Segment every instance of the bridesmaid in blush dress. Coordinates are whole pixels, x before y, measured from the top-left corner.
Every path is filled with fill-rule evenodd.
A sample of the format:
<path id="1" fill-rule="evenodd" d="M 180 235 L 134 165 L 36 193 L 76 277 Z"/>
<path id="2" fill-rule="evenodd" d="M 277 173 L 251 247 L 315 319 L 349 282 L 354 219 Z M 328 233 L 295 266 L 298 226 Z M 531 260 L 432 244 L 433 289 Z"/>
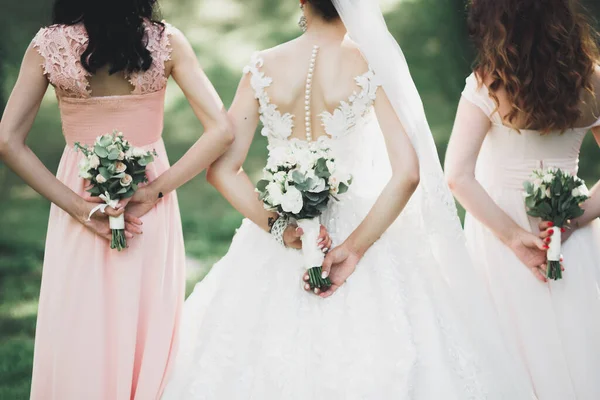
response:
<path id="1" fill-rule="evenodd" d="M 19 78 L 0 124 L 0 153 L 2 160 L 32 187 L 52 202 L 44 261 L 36 336 L 31 400 L 151 400 L 160 396 L 173 360 L 185 285 L 185 257 L 181 223 L 175 189 L 207 167 L 228 148 L 232 140 L 224 107 L 214 89 L 200 68 L 191 46 L 177 28 L 152 20 L 154 1 L 116 0 L 89 1 L 59 0 L 55 4 L 54 25 L 40 30 L 26 53 Z M 134 146 L 156 150 L 158 156 L 148 168 L 148 177 L 153 184 L 140 189 L 128 205 L 126 214 L 129 248 L 121 252 L 111 250 L 107 241 L 109 230 L 106 215 L 97 212 L 89 222 L 88 215 L 96 204 L 86 199 L 86 182 L 78 176 L 78 163 L 83 155 L 73 149 L 74 142 L 93 144 L 96 136 L 119 129 Z M 162 137 L 165 88 L 171 74 L 183 90 L 205 129 L 201 138 L 179 162 L 170 168 Z M 24 142 L 49 83 L 54 86 L 58 100 L 66 144 L 56 177 L 52 175 Z M 122 210 L 106 209 L 109 215 L 123 214 Z"/>
<path id="2" fill-rule="evenodd" d="M 580 150 L 584 138 L 591 130 L 600 144 L 600 73 L 598 51 L 588 25 L 579 14 L 577 1 L 557 0 L 543 2 L 516 0 L 478 0 L 471 5 L 470 22 L 479 56 L 474 73 L 467 79 L 446 159 L 446 175 L 456 196 L 468 212 L 465 222 L 466 235 L 473 258 L 487 279 L 505 336 L 527 368 L 539 400 L 600 400 L 600 298 L 597 291 L 600 286 L 600 229 L 597 184 L 578 228 L 563 246 L 564 280 L 548 281 L 545 276 L 546 248 L 552 239 L 546 231 L 539 237 L 540 220 L 527 215 L 523 194 L 523 184 L 537 168 L 557 167 L 576 175 L 578 171 Z"/>

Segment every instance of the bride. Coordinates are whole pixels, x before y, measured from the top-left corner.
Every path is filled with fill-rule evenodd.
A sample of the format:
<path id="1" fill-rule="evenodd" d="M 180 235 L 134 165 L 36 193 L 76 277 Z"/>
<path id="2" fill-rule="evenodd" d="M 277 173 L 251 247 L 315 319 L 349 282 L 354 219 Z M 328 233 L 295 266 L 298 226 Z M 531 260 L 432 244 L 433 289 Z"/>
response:
<path id="1" fill-rule="evenodd" d="M 507 399 L 535 399 L 521 366 L 506 356 L 507 350 L 498 335 L 491 307 L 469 263 L 453 200 L 446 186 L 420 100 L 399 47 L 388 32 L 379 7 L 373 0 L 302 0 L 304 34 L 297 39 L 254 55 L 246 68 L 230 112 L 237 137 L 230 151 L 210 168 L 208 179 L 246 217 L 228 252 L 186 301 L 181 330 L 181 343 L 172 376 L 162 399 L 411 399 L 424 400 Z M 354 182 L 342 201 L 333 204 L 321 218 L 336 247 L 325 260 L 333 285 L 330 290 L 316 295 L 303 291 L 303 258 L 297 250 L 298 234 L 294 226 L 281 225 L 283 237 L 269 234 L 270 222 L 277 217 L 264 210 L 247 175 L 240 170 L 260 119 L 271 150 L 294 141 L 326 141 L 337 155 L 337 161 L 353 173 Z"/>

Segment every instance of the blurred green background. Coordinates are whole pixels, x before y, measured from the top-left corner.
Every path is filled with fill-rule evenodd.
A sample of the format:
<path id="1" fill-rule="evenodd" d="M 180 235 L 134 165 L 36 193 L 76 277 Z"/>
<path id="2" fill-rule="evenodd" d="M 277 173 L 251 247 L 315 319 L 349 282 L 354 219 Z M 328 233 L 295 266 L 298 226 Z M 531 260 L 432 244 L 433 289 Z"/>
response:
<path id="1" fill-rule="evenodd" d="M 0 162 L 0 400 L 28 399 L 38 294 L 49 207 L 49 203 L 24 184 Z M 429 120 L 442 158 L 447 144 L 457 103 L 473 58 L 466 31 L 466 10 L 464 0 L 380 0 L 390 29 L 402 46 L 424 101 Z M 296 23 L 299 16 L 298 0 L 162 0 L 161 4 L 163 17 L 182 30 L 192 43 L 204 68 L 226 104 L 231 104 L 243 67 L 253 51 L 273 46 L 293 38 L 300 33 Z M 189 287 L 203 277 L 214 261 L 224 254 L 241 218 L 205 180 L 202 175 L 179 190 L 180 201 L 187 252 L 189 256 Z M 15 82 L 22 55 L 38 28 L 49 23 L 52 2 L 45 0 L 5 2 L 0 18 L 0 115 Z M 165 138 L 171 161 L 177 160 L 201 133 L 201 128 L 178 88 L 170 83 L 167 100 Z M 55 171 L 64 146 L 60 125 L 60 119 L 54 92 L 50 88 L 29 138 L 28 143 L 50 170 Z M 593 183 L 600 177 L 597 147 L 589 137 L 582 154 L 582 176 Z M 245 168 L 254 175 L 261 169 L 265 154 L 265 143 L 258 135 Z M 586 0 L 586 5 L 591 16 L 600 16 L 600 1 Z"/>

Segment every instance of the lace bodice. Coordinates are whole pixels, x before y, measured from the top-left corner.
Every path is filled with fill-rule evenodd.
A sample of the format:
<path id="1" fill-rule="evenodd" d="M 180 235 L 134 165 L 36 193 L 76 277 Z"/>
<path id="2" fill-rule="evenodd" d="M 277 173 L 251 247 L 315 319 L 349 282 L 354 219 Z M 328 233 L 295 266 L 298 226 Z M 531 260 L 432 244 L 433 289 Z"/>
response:
<path id="1" fill-rule="evenodd" d="M 373 72 L 370 68 L 367 72 L 355 78 L 359 90 L 354 92 L 347 101 L 342 101 L 333 113 L 326 111 L 320 113 L 321 121 L 326 133 L 330 138 L 337 139 L 350 135 L 366 123 L 373 107 L 379 85 Z M 262 135 L 268 138 L 270 142 L 289 139 L 293 132 L 295 116 L 289 113 L 282 114 L 276 105 L 272 103 L 266 90 L 273 83 L 273 79 L 267 76 L 261 69 L 265 62 L 256 53 L 252 58 L 250 64 L 244 68 L 244 74 L 251 73 L 251 85 L 255 93 L 255 96 L 259 103 L 260 120 L 263 124 Z"/>
<path id="2" fill-rule="evenodd" d="M 58 95 L 62 97 L 87 98 L 92 96 L 88 80 L 91 75 L 82 65 L 80 59 L 88 44 L 88 36 L 83 24 L 71 25 L 55 25 L 41 29 L 33 40 L 33 45 L 44 59 L 42 67 L 49 81 L 56 89 Z M 148 23 L 146 27 L 147 48 L 152 53 L 153 63 L 149 70 L 130 74 L 127 78 L 133 87 L 132 95 L 146 94 L 160 91 L 166 87 L 167 79 L 165 75 L 165 62 L 171 59 L 171 49 L 169 38 L 171 27 L 167 24 L 163 32 L 162 27 Z"/>

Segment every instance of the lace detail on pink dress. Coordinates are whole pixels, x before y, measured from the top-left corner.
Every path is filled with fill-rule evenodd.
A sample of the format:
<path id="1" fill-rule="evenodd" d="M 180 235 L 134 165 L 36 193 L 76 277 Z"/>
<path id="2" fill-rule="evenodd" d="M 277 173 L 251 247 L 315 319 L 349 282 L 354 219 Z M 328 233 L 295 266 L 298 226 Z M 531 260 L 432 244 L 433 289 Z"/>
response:
<path id="1" fill-rule="evenodd" d="M 56 89 L 58 94 L 70 97 L 89 97 L 91 94 L 89 90 L 87 76 L 91 75 L 81 65 L 80 58 L 86 48 L 88 41 L 87 33 L 82 25 L 66 26 L 55 25 L 40 30 L 33 40 L 33 44 L 44 60 L 42 66 L 49 81 Z"/>
<path id="2" fill-rule="evenodd" d="M 41 29 L 33 40 L 33 45 L 44 59 L 42 66 L 49 81 L 55 88 L 59 96 L 69 97 L 88 98 L 92 96 L 87 77 L 92 76 L 81 64 L 81 56 L 87 47 L 88 41 L 87 32 L 82 24 L 69 26 L 55 25 Z M 152 65 L 149 70 L 134 73 L 127 78 L 134 88 L 132 94 L 145 94 L 160 91 L 166 87 L 167 81 L 165 74 L 165 62 L 171 59 L 170 35 L 172 27 L 167 23 L 164 28 L 149 23 L 146 29 L 147 35 L 147 48 L 151 52 L 153 59 Z"/>
<path id="3" fill-rule="evenodd" d="M 147 29 L 147 37 L 148 41 L 147 48 L 151 52 L 153 59 L 152 65 L 148 71 L 141 71 L 133 74 L 129 77 L 129 81 L 135 89 L 132 94 L 140 94 L 151 93 L 159 91 L 166 87 L 168 79 L 165 74 L 165 63 L 171 59 L 172 49 L 170 42 L 170 36 L 172 32 L 172 26 L 166 23 L 165 24 L 164 32 L 161 27 L 157 27 L 153 25 Z"/>

